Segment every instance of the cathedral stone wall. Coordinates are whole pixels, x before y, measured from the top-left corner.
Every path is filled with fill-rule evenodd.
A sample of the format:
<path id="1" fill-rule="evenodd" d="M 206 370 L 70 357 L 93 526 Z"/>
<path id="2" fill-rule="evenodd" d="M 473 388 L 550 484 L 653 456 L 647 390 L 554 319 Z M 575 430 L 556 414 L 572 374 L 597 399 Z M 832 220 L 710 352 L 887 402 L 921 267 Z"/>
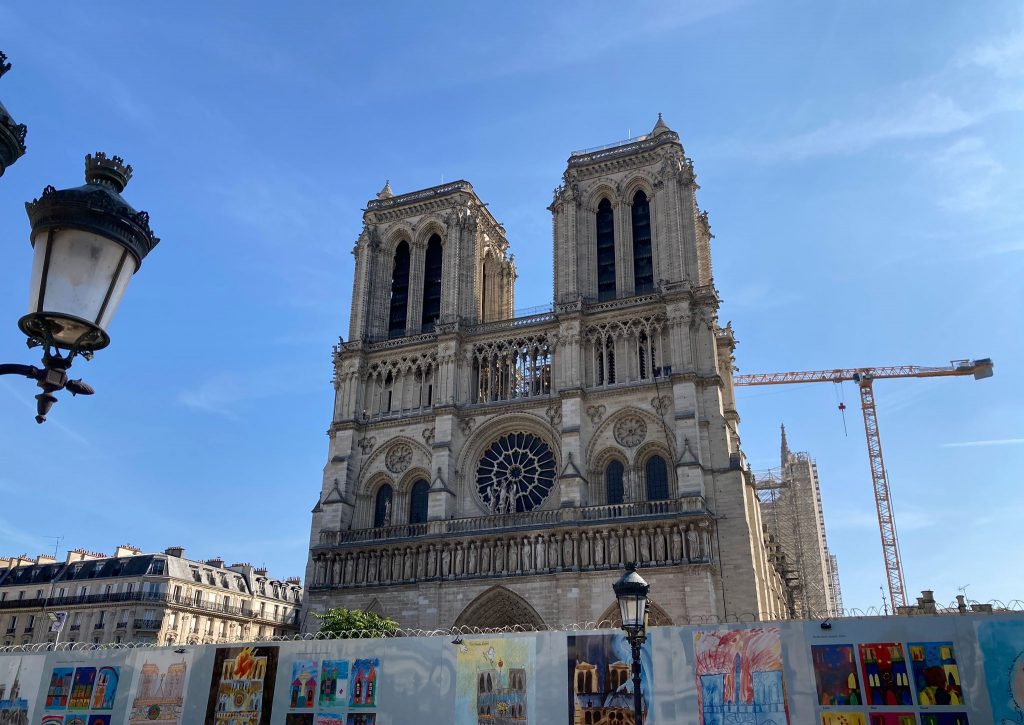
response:
<path id="1" fill-rule="evenodd" d="M 409 626 L 435 627 L 491 621 L 501 612 L 543 624 L 599 618 L 612 603 L 611 585 L 627 561 L 639 562 L 665 617 L 676 622 L 737 615 L 770 616 L 784 612 L 783 588 L 762 534 L 759 503 L 742 453 L 732 385 L 734 334 L 717 323 L 718 296 L 710 280 L 710 228 L 696 206 L 694 173 L 676 134 L 660 121 L 651 134 L 639 140 L 572 156 L 553 202 L 555 300 L 550 309 L 520 318 L 511 316 L 515 271 L 503 230 L 466 181 L 394 197 L 387 186 L 364 213 L 365 228 L 357 243 L 350 341 L 340 343 L 334 353 L 336 398 L 323 484 L 313 512 L 307 580 L 311 607 L 371 607 Z M 433 274 L 422 240 L 443 248 L 443 266 Z M 441 287 L 439 314 L 424 328 L 431 293 Z"/>

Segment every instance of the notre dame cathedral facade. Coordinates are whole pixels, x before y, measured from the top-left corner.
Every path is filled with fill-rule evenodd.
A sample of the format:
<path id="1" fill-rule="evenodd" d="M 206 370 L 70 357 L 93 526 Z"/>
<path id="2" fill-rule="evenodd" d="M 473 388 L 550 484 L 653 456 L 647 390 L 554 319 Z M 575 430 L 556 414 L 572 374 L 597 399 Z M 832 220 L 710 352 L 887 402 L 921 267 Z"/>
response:
<path id="1" fill-rule="evenodd" d="M 785 616 L 785 585 L 773 565 L 778 552 L 763 530 L 757 497 L 741 449 L 732 382 L 733 331 L 718 324 L 707 215 L 697 208 L 695 176 L 678 137 L 660 118 L 650 135 L 571 156 L 553 199 L 554 299 L 549 309 L 516 318 L 513 311 L 516 270 L 504 229 L 465 180 L 395 196 L 387 184 L 364 211 L 364 228 L 352 253 L 356 257 L 349 337 L 334 350 L 335 401 L 322 487 L 312 518 L 306 594 L 312 611 L 334 606 L 371 610 L 395 618 L 404 627 L 548 625 L 616 618 L 612 585 L 626 562 L 637 561 L 652 587 L 654 621 L 677 623 L 713 618 Z"/>

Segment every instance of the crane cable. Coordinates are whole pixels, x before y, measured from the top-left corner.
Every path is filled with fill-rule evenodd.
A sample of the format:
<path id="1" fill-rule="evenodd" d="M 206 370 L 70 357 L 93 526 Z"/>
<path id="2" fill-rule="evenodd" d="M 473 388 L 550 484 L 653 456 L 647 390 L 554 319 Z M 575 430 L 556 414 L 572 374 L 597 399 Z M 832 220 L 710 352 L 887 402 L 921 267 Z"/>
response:
<path id="1" fill-rule="evenodd" d="M 837 380 L 834 384 L 834 391 L 838 405 L 838 409 L 841 415 L 844 429 L 844 435 L 848 438 L 848 432 L 845 414 L 846 410 L 845 397 L 845 389 L 842 384 L 842 381 Z"/>

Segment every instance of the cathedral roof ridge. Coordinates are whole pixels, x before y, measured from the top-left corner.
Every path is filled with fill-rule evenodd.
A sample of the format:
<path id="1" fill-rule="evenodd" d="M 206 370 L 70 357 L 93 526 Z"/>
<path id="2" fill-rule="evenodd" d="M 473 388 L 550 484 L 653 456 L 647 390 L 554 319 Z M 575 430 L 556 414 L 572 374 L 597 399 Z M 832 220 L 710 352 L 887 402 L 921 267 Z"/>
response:
<path id="1" fill-rule="evenodd" d="M 375 210 L 384 209 L 399 205 L 466 191 L 475 194 L 471 183 L 463 179 L 449 182 L 402 194 L 381 197 L 367 202 L 366 210 Z M 386 188 L 390 192 L 390 183 Z"/>

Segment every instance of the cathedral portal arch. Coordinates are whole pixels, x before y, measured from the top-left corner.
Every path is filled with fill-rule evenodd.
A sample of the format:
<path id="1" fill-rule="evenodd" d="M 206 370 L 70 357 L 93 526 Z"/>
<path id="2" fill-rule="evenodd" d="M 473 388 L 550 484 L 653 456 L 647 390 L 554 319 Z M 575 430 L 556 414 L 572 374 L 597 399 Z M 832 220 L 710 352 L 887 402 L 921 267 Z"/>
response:
<path id="1" fill-rule="evenodd" d="M 517 626 L 527 629 L 545 629 L 546 625 L 538 613 L 523 597 L 504 587 L 496 585 L 483 592 L 467 605 L 455 622 L 455 627 L 464 627 L 484 629 L 510 628 Z"/>

